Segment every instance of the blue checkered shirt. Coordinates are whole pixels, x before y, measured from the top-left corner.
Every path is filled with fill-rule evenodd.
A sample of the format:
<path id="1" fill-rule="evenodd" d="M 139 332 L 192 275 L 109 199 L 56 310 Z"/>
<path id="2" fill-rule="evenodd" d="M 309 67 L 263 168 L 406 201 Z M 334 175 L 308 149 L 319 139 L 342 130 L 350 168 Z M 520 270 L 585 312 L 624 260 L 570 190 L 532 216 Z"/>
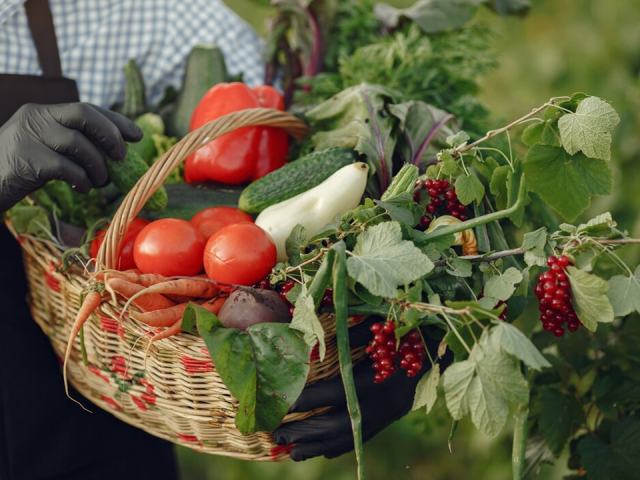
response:
<path id="1" fill-rule="evenodd" d="M 130 58 L 134 58 L 141 68 L 147 88 L 148 102 L 153 105 L 160 101 L 167 86 L 171 85 L 177 88 L 181 85 L 186 59 L 193 46 L 199 43 L 213 43 L 223 51 L 230 74 L 244 73 L 244 81 L 251 86 L 262 85 L 264 68 L 263 61 L 263 41 L 253 29 L 219 0 L 49 0 L 53 16 L 64 75 L 77 81 L 81 100 L 107 107 L 122 101 L 124 92 L 123 67 Z M 25 0 L 0 0 L 0 73 L 41 75 L 41 70 L 31 37 L 24 8 Z"/>

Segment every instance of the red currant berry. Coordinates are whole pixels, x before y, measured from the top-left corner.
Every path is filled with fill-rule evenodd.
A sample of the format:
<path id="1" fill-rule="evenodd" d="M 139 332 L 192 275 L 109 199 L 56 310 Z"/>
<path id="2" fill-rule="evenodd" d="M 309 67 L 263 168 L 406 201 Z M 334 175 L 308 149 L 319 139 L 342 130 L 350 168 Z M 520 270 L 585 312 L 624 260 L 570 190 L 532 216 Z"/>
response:
<path id="1" fill-rule="evenodd" d="M 411 378 L 417 375 L 418 372 L 414 370 L 410 369 L 406 371 L 406 375 Z"/>
<path id="2" fill-rule="evenodd" d="M 382 334 L 383 333 L 379 333 L 374 335 L 374 342 L 378 345 L 383 345 L 385 344 L 387 339 L 386 335 Z"/>
<path id="3" fill-rule="evenodd" d="M 438 189 L 433 187 L 428 189 L 428 193 L 429 197 L 433 198 L 438 196 Z"/>
<path id="4" fill-rule="evenodd" d="M 560 282 L 568 280 L 566 274 L 562 271 L 556 274 L 556 279 Z"/>
<path id="5" fill-rule="evenodd" d="M 424 184 L 425 189 L 426 189 L 430 188 L 434 186 L 434 183 L 432 179 L 427 179 Z"/>
<path id="6" fill-rule="evenodd" d="M 438 197 L 434 197 L 436 198 L 432 198 L 430 203 L 435 206 L 437 207 L 441 205 L 442 204 L 442 200 Z"/>
<path id="7" fill-rule="evenodd" d="M 295 306 L 291 305 L 290 304 L 289 310 L 288 312 L 290 317 L 293 317 L 295 308 Z"/>
<path id="8" fill-rule="evenodd" d="M 436 210 L 436 206 L 432 204 L 430 204 L 426 206 L 426 212 L 431 213 L 429 214 L 434 214 Z"/>
<path id="9" fill-rule="evenodd" d="M 378 356 L 378 358 L 383 359 L 389 357 L 389 351 L 386 347 L 382 346 L 378 347 L 377 346 L 376 352 Z"/>
<path id="10" fill-rule="evenodd" d="M 563 328 L 561 327 L 554 327 L 553 331 L 552 332 L 555 337 L 560 337 L 564 336 L 565 333 Z"/>
<path id="11" fill-rule="evenodd" d="M 415 355 L 411 352 L 404 354 L 404 359 L 408 362 L 410 363 L 415 361 L 417 359 Z"/>
<path id="12" fill-rule="evenodd" d="M 432 221 L 431 217 L 427 215 L 425 215 L 420 218 L 420 225 L 425 228 L 428 228 L 430 225 Z"/>
<path id="13" fill-rule="evenodd" d="M 468 215 L 465 213 L 461 213 L 458 218 L 462 221 L 464 221 L 468 220 Z"/>
<path id="14" fill-rule="evenodd" d="M 410 366 L 410 362 L 409 362 L 404 358 L 400 360 L 400 364 L 401 368 L 406 369 Z"/>
<path id="15" fill-rule="evenodd" d="M 571 332 L 575 332 L 579 329 L 579 325 L 581 325 L 577 322 L 568 322 L 567 327 L 567 329 Z"/>
<path id="16" fill-rule="evenodd" d="M 413 194 L 413 200 L 415 203 L 419 203 L 421 198 L 420 197 L 420 192 L 418 191 Z"/>
<path id="17" fill-rule="evenodd" d="M 413 370 L 420 371 L 422 368 L 422 362 L 421 362 L 415 361 L 417 362 L 413 362 L 410 367 Z"/>
<path id="18" fill-rule="evenodd" d="M 558 260 L 559 259 L 555 256 L 549 256 L 547 260 L 547 265 L 551 267 L 552 265 L 557 264 Z"/>
<path id="19" fill-rule="evenodd" d="M 395 325 L 392 321 L 388 321 L 384 324 L 383 328 L 383 332 L 388 335 L 390 335 L 394 333 L 395 329 Z"/>
<path id="20" fill-rule="evenodd" d="M 451 189 L 445 192 L 445 198 L 450 201 L 454 201 L 457 200 L 457 195 L 455 191 L 456 190 Z"/>
<path id="21" fill-rule="evenodd" d="M 558 257 L 558 264 L 562 267 L 566 267 L 570 265 L 571 263 L 569 259 L 566 255 L 560 255 L 562 256 Z"/>
<path id="22" fill-rule="evenodd" d="M 381 371 L 382 370 L 382 366 L 380 362 L 374 362 L 372 365 L 372 369 L 377 372 Z"/>
<path id="23" fill-rule="evenodd" d="M 556 286 L 555 282 L 551 281 L 546 281 L 543 285 L 543 290 L 547 293 L 551 292 L 555 292 L 556 288 Z"/>
<path id="24" fill-rule="evenodd" d="M 563 300 L 559 298 L 554 298 L 551 303 L 551 308 L 555 310 L 559 310 L 564 304 Z"/>
<path id="25" fill-rule="evenodd" d="M 384 378 L 383 377 L 380 373 L 376 373 L 374 376 L 374 383 L 378 384 L 379 383 L 383 382 Z"/>
<path id="26" fill-rule="evenodd" d="M 383 327 L 381 323 L 375 323 L 370 327 L 370 331 L 375 334 L 379 333 L 381 332 Z"/>

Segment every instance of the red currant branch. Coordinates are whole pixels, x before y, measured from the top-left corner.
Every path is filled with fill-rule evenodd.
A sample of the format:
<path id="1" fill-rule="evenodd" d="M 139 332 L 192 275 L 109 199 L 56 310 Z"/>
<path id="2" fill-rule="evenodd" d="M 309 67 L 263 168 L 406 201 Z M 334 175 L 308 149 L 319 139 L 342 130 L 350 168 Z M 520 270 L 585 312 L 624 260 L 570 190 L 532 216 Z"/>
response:
<path id="1" fill-rule="evenodd" d="M 453 154 L 454 158 L 461 154 L 474 148 L 478 145 L 486 141 L 512 129 L 516 126 L 541 112 L 550 106 L 555 107 L 557 100 L 569 98 L 567 97 L 554 97 L 541 106 L 533 110 L 526 115 L 514 121 L 508 125 L 499 129 L 488 132 L 485 136 L 478 140 L 457 150 Z"/>
<path id="2" fill-rule="evenodd" d="M 478 263 L 491 262 L 498 259 L 510 256 L 521 255 L 526 252 L 521 248 L 512 249 L 496 252 L 489 255 L 481 256 L 461 256 L 458 258 L 470 261 L 472 263 Z M 632 238 L 626 238 L 622 239 L 608 239 L 598 240 L 592 239 L 592 242 L 602 246 L 609 245 L 640 244 L 640 239 Z M 434 266 L 439 267 L 447 265 L 448 260 L 441 260 L 434 262 Z M 564 245 L 556 247 L 560 249 L 564 248 Z"/>

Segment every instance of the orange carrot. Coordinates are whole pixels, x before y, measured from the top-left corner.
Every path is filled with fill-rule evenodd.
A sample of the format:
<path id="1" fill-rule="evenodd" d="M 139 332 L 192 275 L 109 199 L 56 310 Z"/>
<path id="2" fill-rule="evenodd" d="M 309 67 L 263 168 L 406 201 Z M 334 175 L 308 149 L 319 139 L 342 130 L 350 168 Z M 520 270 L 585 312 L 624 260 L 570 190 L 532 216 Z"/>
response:
<path id="1" fill-rule="evenodd" d="M 181 328 L 182 318 L 179 319 L 179 320 L 169 327 L 160 333 L 156 334 L 150 339 L 144 355 L 145 361 L 152 344 L 159 340 L 171 337 L 176 335 L 181 332 Z"/>
<path id="2" fill-rule="evenodd" d="M 133 303 L 142 311 L 147 312 L 164 309 L 176 305 L 172 301 L 160 294 L 154 293 L 146 293 L 136 297 Z M 127 298 L 129 298 L 142 291 L 145 287 L 127 281 L 121 278 L 108 278 L 106 283 L 108 287 Z"/>
<path id="3" fill-rule="evenodd" d="M 93 291 L 88 293 L 85 297 L 72 326 L 63 363 L 63 377 L 65 386 L 65 390 L 68 397 L 83 407 L 83 409 L 88 410 L 81 404 L 69 395 L 67 377 L 67 365 L 70 358 L 74 340 L 80 331 L 83 325 L 94 311 L 98 308 L 101 302 L 101 295 L 98 291 Z"/>
<path id="4" fill-rule="evenodd" d="M 160 310 L 135 315 L 134 318 L 139 321 L 153 327 L 168 327 L 172 325 L 177 321 L 180 320 L 186 308 L 190 302 L 186 302 L 181 304 Z M 215 314 L 219 312 L 227 297 L 217 297 L 201 304 L 202 307 Z"/>
<path id="5" fill-rule="evenodd" d="M 138 271 L 134 271 L 130 270 L 121 272 L 116 270 L 104 270 L 95 274 L 95 280 L 103 281 L 107 278 L 117 278 L 146 287 L 162 282 L 166 281 L 167 277 L 159 274 L 142 274 Z"/>
<path id="6" fill-rule="evenodd" d="M 219 293 L 219 289 L 215 284 L 204 279 L 198 279 L 196 277 L 192 279 L 184 278 L 158 283 L 146 289 L 145 294 L 150 293 L 180 295 L 184 296 L 210 298 Z"/>

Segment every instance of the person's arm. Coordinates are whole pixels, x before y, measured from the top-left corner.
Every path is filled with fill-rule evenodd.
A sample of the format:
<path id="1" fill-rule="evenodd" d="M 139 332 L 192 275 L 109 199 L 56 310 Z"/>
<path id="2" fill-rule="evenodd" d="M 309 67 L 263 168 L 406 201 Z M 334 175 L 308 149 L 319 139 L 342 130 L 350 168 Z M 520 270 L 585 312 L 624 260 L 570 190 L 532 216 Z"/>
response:
<path id="1" fill-rule="evenodd" d="M 55 179 L 63 180 L 82 193 L 86 193 L 93 187 L 100 187 L 109 182 L 102 152 L 115 159 L 123 159 L 126 153 L 126 141 L 139 141 L 143 132 L 132 122 L 121 115 L 86 103 L 73 103 L 61 105 L 44 105 L 28 104 L 19 109 L 0 129 L 0 213 L 6 211 L 26 196 L 43 186 L 47 181 Z"/>

